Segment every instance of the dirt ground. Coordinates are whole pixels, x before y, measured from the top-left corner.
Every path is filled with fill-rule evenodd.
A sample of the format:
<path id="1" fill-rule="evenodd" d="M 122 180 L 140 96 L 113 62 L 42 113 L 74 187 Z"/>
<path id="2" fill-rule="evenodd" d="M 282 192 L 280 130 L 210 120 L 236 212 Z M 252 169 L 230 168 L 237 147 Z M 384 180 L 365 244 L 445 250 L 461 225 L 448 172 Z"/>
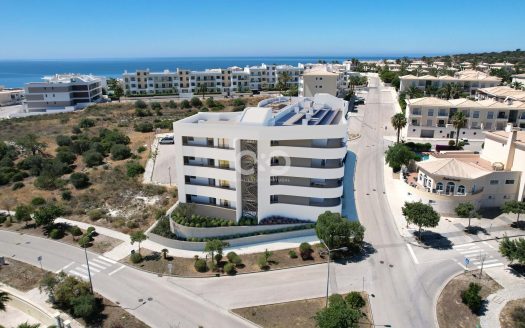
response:
<path id="1" fill-rule="evenodd" d="M 501 312 L 500 317 L 500 322 L 501 328 L 521 328 L 525 327 L 525 321 L 518 322 L 514 320 L 512 316 L 512 312 L 517 308 L 521 308 L 525 309 L 525 298 L 514 300 L 508 302 L 505 306 Z"/>
<path id="2" fill-rule="evenodd" d="M 217 272 L 208 271 L 204 273 L 197 272 L 194 267 L 194 258 L 187 258 L 173 257 L 168 255 L 165 260 L 160 253 L 145 249 L 140 251 L 145 259 L 140 263 L 134 264 L 129 261 L 129 256 L 121 261 L 121 262 L 136 266 L 144 270 L 156 273 L 164 274 L 168 274 L 168 263 L 172 263 L 172 274 L 177 276 L 192 277 L 196 277 L 215 276 Z M 313 246 L 314 252 L 311 260 L 302 260 L 300 256 L 294 259 L 290 258 L 289 253 L 290 249 L 274 251 L 270 259 L 270 264 L 269 271 L 274 270 L 306 265 L 315 264 L 326 263 L 326 257 L 319 255 L 317 247 Z M 239 274 L 243 273 L 260 272 L 262 271 L 257 264 L 257 259 L 262 253 L 255 253 L 253 254 L 244 254 L 240 255 L 243 262 L 242 266 L 235 269 Z M 223 265 L 227 263 L 226 252 L 222 262 Z M 300 254 L 299 249 L 295 248 L 297 255 Z M 226 275 L 224 272 L 220 274 Z"/>
<path id="3" fill-rule="evenodd" d="M 112 238 L 104 235 L 93 235 L 93 242 L 89 244 L 88 249 L 91 251 L 102 254 L 112 249 L 122 243 L 122 241 L 117 239 Z M 21 234 L 26 234 L 40 237 L 49 238 L 42 227 L 34 227 L 34 225 L 30 225 L 26 227 L 24 223 L 20 223 L 14 222 L 11 226 L 7 227 L 5 223 L 0 225 L 0 229 L 4 230 L 17 232 Z M 56 241 L 58 241 L 66 243 L 70 245 L 80 247 L 77 240 L 81 237 L 75 237 L 70 234 L 66 232 L 64 236 Z M 81 229 L 82 233 L 86 231 Z"/>
<path id="4" fill-rule="evenodd" d="M 25 292 L 30 290 L 39 286 L 39 281 L 44 277 L 45 272 L 39 268 L 16 260 L 11 258 L 5 258 L 6 265 L 0 267 L 0 282 L 10 286 L 18 290 Z"/>
<path id="5" fill-rule="evenodd" d="M 470 310 L 467 305 L 463 304 L 461 298 L 461 291 L 468 288 L 469 283 L 474 282 L 482 286 L 480 293 L 481 297 L 484 299 L 491 294 L 502 288 L 499 284 L 489 277 L 488 275 L 484 274 L 482 279 L 479 279 L 479 270 L 462 274 L 454 278 L 446 285 L 438 299 L 437 310 L 438 323 L 440 328 L 468 328 L 475 327 L 479 322 L 479 317 Z"/>
<path id="6" fill-rule="evenodd" d="M 265 328 L 316 328 L 314 317 L 316 313 L 325 306 L 325 298 L 315 298 L 311 299 L 251 307 L 234 309 L 233 312 Z M 368 301 L 367 293 L 363 292 L 361 293 L 367 304 L 361 310 L 366 316 L 361 319 L 362 323 L 358 327 L 372 327 L 374 323 L 370 322 L 371 314 L 371 310 Z"/>

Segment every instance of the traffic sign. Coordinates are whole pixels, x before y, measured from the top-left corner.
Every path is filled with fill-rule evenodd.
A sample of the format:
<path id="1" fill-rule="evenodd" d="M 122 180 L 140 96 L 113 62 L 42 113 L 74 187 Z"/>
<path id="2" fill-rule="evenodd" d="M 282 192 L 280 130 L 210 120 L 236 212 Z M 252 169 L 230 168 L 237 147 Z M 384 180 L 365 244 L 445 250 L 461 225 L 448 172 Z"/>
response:
<path id="1" fill-rule="evenodd" d="M 465 257 L 464 262 L 465 265 L 468 265 L 470 262 L 469 258 Z"/>

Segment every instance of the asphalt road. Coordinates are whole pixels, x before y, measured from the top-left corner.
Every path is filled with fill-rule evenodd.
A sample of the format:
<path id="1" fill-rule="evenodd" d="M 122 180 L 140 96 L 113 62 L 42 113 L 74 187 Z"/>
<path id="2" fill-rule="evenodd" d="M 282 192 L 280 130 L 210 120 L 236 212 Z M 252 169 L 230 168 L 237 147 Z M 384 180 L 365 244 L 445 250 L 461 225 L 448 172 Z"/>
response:
<path id="1" fill-rule="evenodd" d="M 365 240 L 369 245 L 369 253 L 353 262 L 332 265 L 330 293 L 366 289 L 370 294 L 375 324 L 396 327 L 435 327 L 434 314 L 434 303 L 443 284 L 454 274 L 460 272 L 463 268 L 456 262 L 462 260 L 462 254 L 454 249 L 440 250 L 429 250 L 408 246 L 397 230 L 384 192 L 383 179 L 384 135 L 394 135 L 395 131 L 389 127 L 389 121 L 394 112 L 391 93 L 382 91 L 376 78 L 371 78 L 367 102 L 351 120 L 350 130 L 361 134 L 361 138 L 350 143 L 349 148 L 356 156 L 355 194 L 357 213 L 361 222 L 367 228 Z M 326 265 L 316 265 L 300 268 L 230 277 L 202 279 L 191 279 L 160 277 L 116 264 L 100 270 L 94 275 L 94 287 L 96 291 L 122 306 L 152 327 L 251 327 L 249 323 L 230 314 L 226 309 L 324 296 L 326 283 Z M 84 255 L 81 249 L 44 239 L 0 231 L 0 254 L 37 265 L 36 257 L 42 255 L 44 268 L 54 271 L 67 267 L 76 268 L 84 264 Z M 94 254 L 90 254 L 91 259 L 105 261 Z"/>

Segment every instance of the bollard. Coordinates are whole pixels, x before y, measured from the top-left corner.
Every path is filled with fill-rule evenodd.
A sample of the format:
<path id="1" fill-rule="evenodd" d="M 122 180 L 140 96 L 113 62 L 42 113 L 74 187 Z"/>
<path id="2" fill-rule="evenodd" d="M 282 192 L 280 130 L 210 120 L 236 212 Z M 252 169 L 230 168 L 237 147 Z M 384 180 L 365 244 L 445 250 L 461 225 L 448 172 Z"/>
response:
<path id="1" fill-rule="evenodd" d="M 60 312 L 55 312 L 53 316 L 55 318 L 56 326 L 60 328 L 63 328 L 63 320 L 62 320 Z"/>
<path id="2" fill-rule="evenodd" d="M 4 256 L 0 256 L 0 267 L 4 265 L 5 265 L 5 260 Z"/>

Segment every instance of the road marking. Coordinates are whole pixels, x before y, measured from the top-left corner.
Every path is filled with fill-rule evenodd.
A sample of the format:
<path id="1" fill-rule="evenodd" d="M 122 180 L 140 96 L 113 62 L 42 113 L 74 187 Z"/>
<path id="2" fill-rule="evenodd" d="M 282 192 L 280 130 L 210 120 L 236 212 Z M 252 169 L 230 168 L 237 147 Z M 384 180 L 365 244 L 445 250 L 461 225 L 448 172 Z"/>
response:
<path id="1" fill-rule="evenodd" d="M 73 274 L 82 278 L 86 280 L 88 280 L 88 276 L 85 275 L 73 270 L 70 270 L 69 273 Z"/>
<path id="2" fill-rule="evenodd" d="M 61 272 L 61 271 L 65 271 L 65 269 L 66 269 L 72 265 L 76 263 L 74 262 L 72 262 L 63 267 L 59 270 L 58 270 L 54 273 L 58 273 L 57 274 Z"/>
<path id="3" fill-rule="evenodd" d="M 127 266 L 123 265 L 122 266 L 116 269 L 108 274 L 110 276 L 125 268 Z"/>
<path id="4" fill-rule="evenodd" d="M 406 244 L 409 251 L 415 263 L 415 264 L 419 264 L 419 262 L 410 244 L 406 243 L 408 244 Z"/>
<path id="5" fill-rule="evenodd" d="M 486 264 L 495 262 L 499 262 L 499 260 L 495 259 L 491 259 L 493 260 L 485 260 L 484 263 Z M 473 260 L 475 261 L 471 261 L 470 263 L 474 264 L 478 265 L 476 264 L 481 264 L 481 261 L 479 260 Z"/>
<path id="6" fill-rule="evenodd" d="M 78 266 L 80 267 L 76 267 L 75 269 L 69 271 L 78 271 L 86 275 L 88 274 L 87 269 L 83 269 L 85 268 Z"/>
<path id="7" fill-rule="evenodd" d="M 117 262 L 108 258 L 101 256 L 100 256 L 97 258 L 108 262 L 112 264 L 116 264 Z"/>
<path id="8" fill-rule="evenodd" d="M 468 268 L 464 265 L 458 261 L 456 260 L 452 260 L 459 265 L 459 266 L 465 270 L 468 270 Z"/>
<path id="9" fill-rule="evenodd" d="M 105 268 L 109 267 L 112 265 L 107 262 L 97 259 L 93 259 L 91 260 L 92 264 L 93 262 Z"/>
<path id="10" fill-rule="evenodd" d="M 469 255 L 473 254 L 478 253 L 482 250 L 480 249 L 474 249 L 476 250 L 462 251 L 457 251 L 460 253 L 465 255 Z"/>
<path id="11" fill-rule="evenodd" d="M 489 268 L 494 267 L 501 266 L 505 265 L 502 263 L 496 263 L 494 264 L 484 265 L 483 268 Z M 480 269 L 481 269 L 481 265 L 478 265 L 477 268 Z"/>
<path id="12" fill-rule="evenodd" d="M 90 260 L 90 266 L 92 266 L 99 269 L 103 270 L 109 267 L 110 266 L 104 266 L 97 263 L 92 260 L 91 262 Z"/>
<path id="13" fill-rule="evenodd" d="M 90 266 L 89 269 L 89 271 L 96 272 L 96 273 L 100 272 L 100 270 Z M 87 269 L 87 265 L 83 264 L 81 266 L 86 269 Z"/>

